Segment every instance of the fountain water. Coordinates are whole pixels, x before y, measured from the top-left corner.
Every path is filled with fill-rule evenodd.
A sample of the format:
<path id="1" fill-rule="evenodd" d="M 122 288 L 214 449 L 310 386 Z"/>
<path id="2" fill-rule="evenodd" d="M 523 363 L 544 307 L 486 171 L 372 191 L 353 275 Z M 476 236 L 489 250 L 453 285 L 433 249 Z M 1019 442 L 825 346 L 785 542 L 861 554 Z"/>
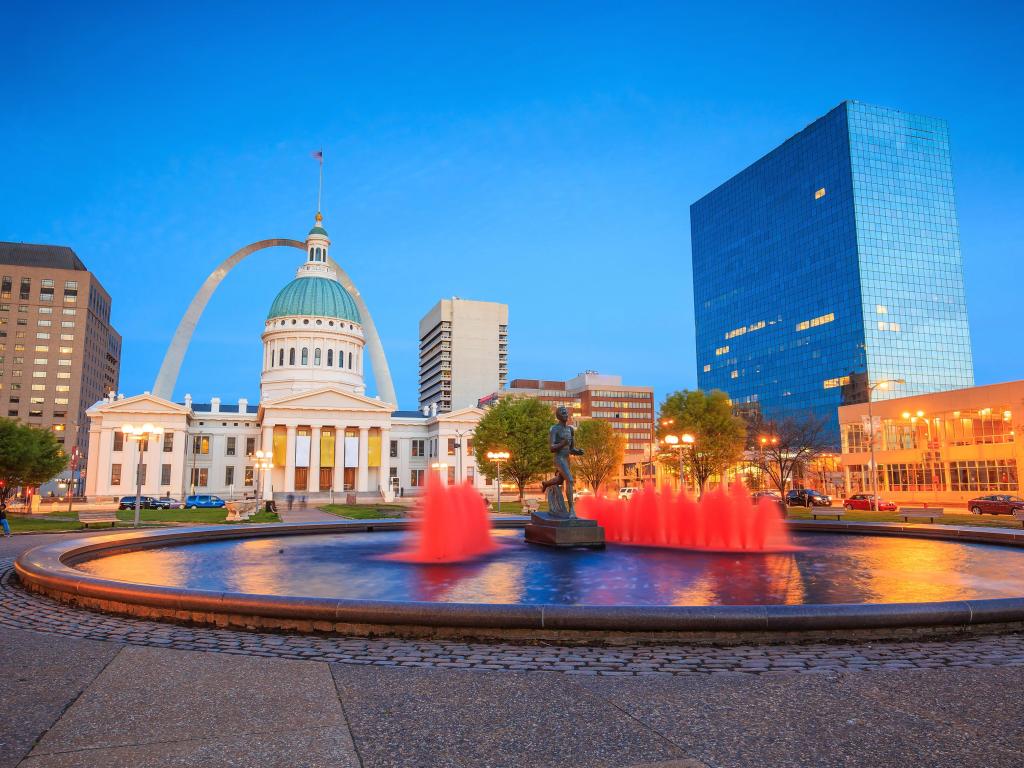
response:
<path id="1" fill-rule="evenodd" d="M 453 563 L 472 559 L 492 551 L 498 546 L 492 541 L 487 503 L 470 484 L 446 485 L 437 477 L 437 473 L 431 472 L 428 476 L 426 489 L 418 504 L 420 517 L 412 532 L 409 546 L 398 552 L 385 556 L 389 559 L 418 563 Z"/>
<path id="2" fill-rule="evenodd" d="M 769 499 L 761 498 L 755 506 L 743 484 L 737 481 L 728 490 L 717 488 L 707 492 L 698 503 L 684 491 L 674 495 L 666 486 L 659 492 L 650 484 L 627 501 L 599 498 L 587 498 L 578 503 L 580 516 L 594 520 L 605 529 L 606 541 L 624 544 L 729 552 L 778 552 L 795 550 L 777 505 Z"/>

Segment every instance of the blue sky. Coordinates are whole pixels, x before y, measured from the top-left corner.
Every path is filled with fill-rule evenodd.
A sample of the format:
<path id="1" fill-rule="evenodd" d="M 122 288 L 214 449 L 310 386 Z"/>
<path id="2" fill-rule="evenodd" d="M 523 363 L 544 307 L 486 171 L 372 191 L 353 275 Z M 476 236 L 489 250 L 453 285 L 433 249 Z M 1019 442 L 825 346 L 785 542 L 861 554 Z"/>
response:
<path id="1" fill-rule="evenodd" d="M 622 374 L 627 383 L 653 385 L 658 395 L 696 384 L 688 209 L 691 203 L 847 97 L 946 118 L 950 125 L 977 383 L 1024 378 L 1024 345 L 1020 337 L 1020 243 L 1024 241 L 1023 55 L 1024 11 L 1015 3 L 334 3 L 202 3 L 150 4 L 7 2 L 0 22 L 0 239 L 72 246 L 114 296 L 114 323 L 124 337 L 121 390 L 130 394 L 150 388 L 171 335 L 190 297 L 217 263 L 243 244 L 270 237 L 305 237 L 315 210 L 316 163 L 308 153 L 323 145 L 326 157 L 324 217 L 333 248 L 369 303 L 385 344 L 402 407 L 416 405 L 417 321 L 440 297 L 456 296 L 509 303 L 511 376 L 567 378 L 586 368 Z M 277 290 L 292 277 L 300 253 L 279 248 L 252 256 L 224 282 L 201 321 L 176 389 L 197 399 L 257 397 L 262 319 Z"/>

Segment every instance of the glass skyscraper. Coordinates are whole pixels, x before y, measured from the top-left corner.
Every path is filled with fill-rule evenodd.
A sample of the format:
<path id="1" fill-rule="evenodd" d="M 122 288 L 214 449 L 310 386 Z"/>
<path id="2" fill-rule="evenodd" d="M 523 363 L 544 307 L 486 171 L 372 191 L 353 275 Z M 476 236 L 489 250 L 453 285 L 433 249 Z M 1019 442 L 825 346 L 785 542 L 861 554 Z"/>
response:
<path id="1" fill-rule="evenodd" d="M 811 413 L 827 419 L 829 441 L 839 446 L 837 406 L 866 401 L 868 382 L 903 378 L 907 384 L 874 393 L 874 398 L 912 395 L 973 386 L 973 369 L 947 127 L 943 120 L 847 100 L 691 206 L 691 222 L 698 378 L 700 389 L 723 389 L 735 402 L 774 418 Z"/>

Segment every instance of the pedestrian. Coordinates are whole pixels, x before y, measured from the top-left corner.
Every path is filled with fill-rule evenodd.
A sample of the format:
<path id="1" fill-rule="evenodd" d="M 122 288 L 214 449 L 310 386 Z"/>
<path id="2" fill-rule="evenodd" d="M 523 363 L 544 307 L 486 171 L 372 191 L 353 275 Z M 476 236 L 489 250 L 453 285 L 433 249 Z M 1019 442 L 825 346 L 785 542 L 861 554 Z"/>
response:
<path id="1" fill-rule="evenodd" d="M 2 527 L 5 537 L 10 537 L 11 533 L 9 523 L 7 517 L 7 507 L 6 503 L 0 502 L 0 525 Z"/>
<path id="2" fill-rule="evenodd" d="M 295 495 L 290 492 L 287 496 L 287 503 L 288 511 L 291 512 L 295 501 Z"/>
<path id="3" fill-rule="evenodd" d="M 301 506 L 306 506 L 307 502 L 307 497 L 304 493 L 301 497 Z"/>

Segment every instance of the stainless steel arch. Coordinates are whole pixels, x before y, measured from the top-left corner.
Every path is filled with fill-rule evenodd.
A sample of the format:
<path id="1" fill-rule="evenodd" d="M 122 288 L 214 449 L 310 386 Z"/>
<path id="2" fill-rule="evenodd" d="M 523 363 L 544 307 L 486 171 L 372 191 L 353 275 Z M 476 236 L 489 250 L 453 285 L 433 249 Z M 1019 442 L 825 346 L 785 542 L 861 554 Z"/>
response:
<path id="1" fill-rule="evenodd" d="M 169 400 L 173 397 L 173 393 L 184 357 L 199 319 L 218 285 L 237 264 L 256 251 L 272 247 L 291 247 L 305 251 L 305 243 L 292 239 L 277 238 L 258 241 L 239 249 L 218 266 L 203 283 L 187 309 L 175 332 L 153 386 L 153 394 Z M 341 283 L 352 296 L 362 317 L 365 339 L 378 394 L 383 401 L 392 403 L 397 409 L 398 404 L 383 347 L 368 308 L 348 274 L 332 259 L 328 262 L 337 272 Z"/>

